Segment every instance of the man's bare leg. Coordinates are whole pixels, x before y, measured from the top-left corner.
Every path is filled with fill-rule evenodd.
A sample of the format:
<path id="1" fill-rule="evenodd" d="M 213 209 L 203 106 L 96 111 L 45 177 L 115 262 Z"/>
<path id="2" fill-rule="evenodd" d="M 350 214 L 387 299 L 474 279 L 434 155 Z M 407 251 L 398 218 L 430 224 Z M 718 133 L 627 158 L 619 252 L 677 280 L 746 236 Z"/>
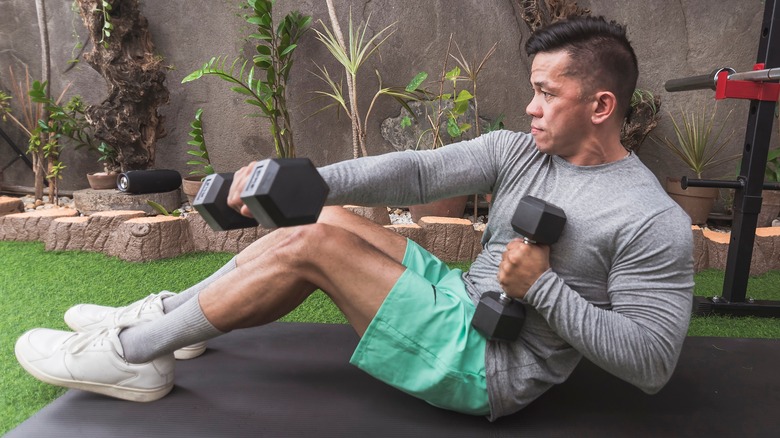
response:
<path id="1" fill-rule="evenodd" d="M 365 236 L 365 239 L 381 250 L 400 262 L 403 258 L 406 246 L 406 239 L 396 233 L 352 213 L 340 207 L 326 207 L 322 212 L 318 222 L 337 226 L 351 231 L 360 236 Z M 273 246 L 277 242 L 284 238 L 289 230 L 279 229 L 259 239 L 228 262 L 212 275 L 178 294 L 165 298 L 163 302 L 165 313 L 170 312 L 198 294 L 218 278 L 235 269 L 240 260 L 246 260 L 251 258 Z"/>
<path id="2" fill-rule="evenodd" d="M 236 268 L 215 281 L 200 292 L 197 300 L 189 300 L 173 311 L 154 321 L 128 328 L 119 334 L 129 362 L 148 361 L 160 354 L 211 338 L 234 329 L 262 325 L 277 320 L 297 307 L 312 293 L 319 288 L 329 295 L 358 333 L 362 335 L 391 289 L 406 268 L 401 263 L 406 247 L 406 239 L 385 228 L 338 208 L 328 208 L 321 217 L 323 223 L 277 230 L 252 244 L 238 255 Z"/>
<path id="3" fill-rule="evenodd" d="M 253 244 L 237 257 L 237 269 L 200 294 L 200 304 L 207 319 L 220 331 L 265 324 L 274 321 L 293 310 L 318 288 L 324 290 L 342 311 L 358 333 L 362 335 L 389 291 L 405 269 L 401 264 L 406 248 L 406 239 L 394 232 L 340 208 L 327 208 L 323 212 L 317 225 L 279 230 L 270 238 Z"/>

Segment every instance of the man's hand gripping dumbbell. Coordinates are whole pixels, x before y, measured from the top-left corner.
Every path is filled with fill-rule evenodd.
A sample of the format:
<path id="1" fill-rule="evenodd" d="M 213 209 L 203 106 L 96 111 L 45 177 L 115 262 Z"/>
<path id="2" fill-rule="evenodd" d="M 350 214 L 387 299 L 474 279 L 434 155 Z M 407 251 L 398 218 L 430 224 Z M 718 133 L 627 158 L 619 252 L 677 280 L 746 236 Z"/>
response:
<path id="1" fill-rule="evenodd" d="M 515 240 L 508 244 L 499 269 L 499 280 L 506 289 L 505 283 L 515 283 L 511 273 L 523 270 L 522 263 L 528 260 L 512 260 L 513 246 L 535 244 L 550 245 L 556 242 L 562 233 L 566 220 L 566 215 L 561 209 L 532 196 L 525 196 L 521 200 L 513 216 L 511 223 L 514 230 L 523 237 L 523 241 Z M 525 319 L 525 309 L 522 303 L 509 296 L 506 292 L 488 292 L 482 295 L 472 320 L 472 325 L 489 339 L 507 341 L 514 341 L 518 336 Z M 549 248 L 545 248 L 540 251 L 548 256 L 544 263 L 549 261 Z M 526 291 L 532 284 L 522 284 Z"/>
<path id="2" fill-rule="evenodd" d="M 271 228 L 300 225 L 316 222 L 329 192 L 329 188 L 311 161 L 304 158 L 287 158 L 285 159 L 268 159 L 257 162 L 241 169 L 234 174 L 225 173 L 209 175 L 204 180 L 201 188 L 193 202 L 193 206 L 212 228 L 219 231 L 257 226 Z"/>

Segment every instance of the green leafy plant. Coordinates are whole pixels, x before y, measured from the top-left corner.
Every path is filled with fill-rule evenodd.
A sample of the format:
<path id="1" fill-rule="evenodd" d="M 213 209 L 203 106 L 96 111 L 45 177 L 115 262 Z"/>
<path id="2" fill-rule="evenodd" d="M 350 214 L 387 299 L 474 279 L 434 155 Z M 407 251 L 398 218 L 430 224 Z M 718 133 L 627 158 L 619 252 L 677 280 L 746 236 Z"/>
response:
<path id="1" fill-rule="evenodd" d="M 33 146 L 27 150 L 31 157 L 32 165 L 35 176 L 35 193 L 36 199 L 42 199 L 43 183 L 46 178 L 46 159 L 41 145 L 44 141 L 38 128 L 38 121 L 46 117 L 42 104 L 33 102 L 28 92 L 32 86 L 32 80 L 26 67 L 25 72 L 24 82 L 16 80 L 14 69 L 9 66 L 9 73 L 12 86 L 11 95 L 3 92 L 3 96 L 0 100 L 0 113 L 3 121 L 9 120 L 22 130 L 28 140 L 28 145 Z M 12 111 L 11 102 L 14 95 L 16 98 L 19 109 L 15 115 Z"/>
<path id="2" fill-rule="evenodd" d="M 497 42 L 490 48 L 479 62 L 469 62 L 455 43 L 458 53 L 456 57 L 452 52 L 453 39 L 450 35 L 443 65 L 442 72 L 434 84 L 438 86 L 438 93 L 432 93 L 420 87 L 429 74 L 425 72 L 418 73 L 409 84 L 405 90 L 410 91 L 416 91 L 419 100 L 427 100 L 434 103 L 431 112 L 427 106 L 424 118 L 429 128 L 423 130 L 418 139 L 418 147 L 427 134 L 431 134 L 432 138 L 428 148 L 433 149 L 443 146 L 451 141 L 461 140 L 465 134 L 473 129 L 476 137 L 483 133 L 482 121 L 479 116 L 478 91 L 478 79 L 487 62 L 493 55 L 497 48 Z M 500 115 L 494 122 L 487 125 L 484 130 L 489 131 L 503 128 L 503 115 Z M 410 115 L 403 117 L 401 123 L 401 127 L 411 127 L 413 123 Z M 448 70 L 448 62 L 450 58 L 454 59 L 458 65 Z M 441 130 L 442 124 L 451 140 L 444 140 Z M 468 113 L 473 106 L 473 119 Z M 465 82 L 465 86 L 460 85 Z"/>
<path id="3" fill-rule="evenodd" d="M 99 7 L 98 5 L 95 9 L 95 14 L 102 14 L 103 21 L 103 25 L 101 31 L 101 39 L 98 43 L 103 45 L 103 47 L 108 48 L 108 39 L 111 35 L 113 28 L 111 21 L 111 17 L 110 12 L 112 8 L 111 4 L 106 0 L 102 0 Z"/>
<path id="4" fill-rule="evenodd" d="M 248 0 L 245 6 L 252 12 L 243 17 L 248 23 L 257 27 L 257 31 L 248 37 L 257 41 L 256 54 L 251 61 L 238 57 L 227 67 L 227 57 L 213 57 L 200 68 L 184 78 L 181 83 L 191 82 L 204 76 L 215 76 L 233 85 L 230 89 L 235 92 L 247 96 L 245 102 L 259 109 L 260 113 L 249 114 L 250 117 L 263 117 L 269 119 L 277 157 L 295 157 L 295 149 L 286 97 L 287 83 L 293 63 L 292 56 L 298 41 L 311 24 L 311 18 L 296 11 L 287 14 L 277 26 L 273 21 L 272 8 L 274 1 L 264 0 Z"/>
<path id="5" fill-rule="evenodd" d="M 35 81 L 29 93 L 32 101 L 43 105 L 49 116 L 49 123 L 39 120 L 38 125 L 39 131 L 45 133 L 59 141 L 63 137 L 69 139 L 76 149 L 85 147 L 98 154 L 98 162 L 103 163 L 105 173 L 114 173 L 120 169 L 117 150 L 104 142 L 97 143 L 92 132 L 93 128 L 86 119 L 86 106 L 80 96 L 74 96 L 64 105 L 58 104 L 62 97 L 56 101 L 51 99 L 46 92 L 46 83 Z"/>
<path id="6" fill-rule="evenodd" d="M 721 138 L 726 122 L 730 115 L 731 110 L 720 123 L 720 127 L 716 129 L 715 124 L 717 109 L 715 107 L 709 115 L 704 110 L 688 112 L 681 110 L 681 118 L 679 123 L 670 112 L 669 116 L 672 121 L 676 138 L 675 142 L 665 137 L 661 140 L 652 139 L 657 143 L 664 146 L 684 163 L 693 173 L 697 178 L 701 178 L 704 172 L 713 167 L 735 159 L 737 156 L 720 157 L 721 153 L 728 143 L 734 132 L 729 133 L 725 138 Z"/>
<path id="7" fill-rule="evenodd" d="M 165 207 L 158 203 L 151 200 L 146 200 L 147 204 L 149 205 L 156 211 L 160 214 L 166 216 L 180 217 L 182 213 L 180 209 L 176 209 L 172 211 L 168 211 Z"/>
<path id="8" fill-rule="evenodd" d="M 314 29 L 318 39 L 344 68 L 347 76 L 348 94 L 344 95 L 342 85 L 334 80 L 325 67 L 317 66 L 320 73 L 312 73 L 328 85 L 329 91 L 318 91 L 314 93 L 330 98 L 335 102 L 319 110 L 315 114 L 334 106 L 343 109 L 351 121 L 353 137 L 353 158 L 368 155 L 366 144 L 366 133 L 365 128 L 372 109 L 379 96 L 388 95 L 403 100 L 412 96 L 402 89 L 390 87 L 383 87 L 381 77 L 377 70 L 375 73 L 379 82 L 379 88 L 373 97 L 364 117 L 361 117 L 358 105 L 357 79 L 359 71 L 364 64 L 395 31 L 395 23 L 380 30 L 372 37 L 366 41 L 366 33 L 371 17 L 369 16 L 364 25 L 354 26 L 350 10 L 348 29 L 348 42 L 344 42 L 330 1 L 329 6 L 333 30 L 320 21 L 323 30 Z"/>
<path id="9" fill-rule="evenodd" d="M 216 173 L 211 163 L 205 141 L 202 122 L 202 115 L 203 109 L 199 108 L 195 113 L 194 120 L 190 125 L 192 129 L 188 134 L 192 139 L 187 143 L 198 148 L 186 151 L 199 159 L 187 161 L 188 165 L 198 166 L 196 170 L 189 172 L 190 175 L 199 176 L 205 176 Z"/>

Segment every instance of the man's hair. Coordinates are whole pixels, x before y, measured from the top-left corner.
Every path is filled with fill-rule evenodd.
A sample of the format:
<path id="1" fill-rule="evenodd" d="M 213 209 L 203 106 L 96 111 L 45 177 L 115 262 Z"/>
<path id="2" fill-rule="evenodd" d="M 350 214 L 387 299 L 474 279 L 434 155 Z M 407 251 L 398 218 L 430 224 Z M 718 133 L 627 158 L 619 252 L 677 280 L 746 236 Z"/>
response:
<path id="1" fill-rule="evenodd" d="M 601 89 L 613 92 L 617 99 L 617 108 L 618 114 L 630 115 L 630 100 L 635 89 L 638 75 L 638 69 L 636 56 L 626 36 L 626 28 L 613 21 L 608 22 L 602 17 L 579 16 L 556 22 L 533 33 L 526 44 L 526 53 L 531 56 L 541 53 L 564 51 L 570 56 L 570 64 L 564 75 L 580 78 L 583 88 L 583 93 L 589 93 Z"/>

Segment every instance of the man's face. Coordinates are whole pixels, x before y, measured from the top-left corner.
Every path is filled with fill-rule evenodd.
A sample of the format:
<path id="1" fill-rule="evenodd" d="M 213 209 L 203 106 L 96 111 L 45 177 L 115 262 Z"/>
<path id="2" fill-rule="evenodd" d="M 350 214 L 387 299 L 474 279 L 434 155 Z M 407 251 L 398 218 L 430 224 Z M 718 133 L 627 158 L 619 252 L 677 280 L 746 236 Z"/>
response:
<path id="1" fill-rule="evenodd" d="M 570 57 L 565 51 L 536 54 L 533 61 L 530 80 L 534 91 L 534 96 L 526 109 L 527 114 L 533 117 L 531 124 L 531 133 L 535 138 L 537 147 L 540 151 L 550 155 L 557 155 L 569 159 L 575 157 L 580 151 L 592 125 L 590 118 L 594 100 L 589 97 L 583 98 L 581 82 L 578 78 L 565 75 Z"/>

